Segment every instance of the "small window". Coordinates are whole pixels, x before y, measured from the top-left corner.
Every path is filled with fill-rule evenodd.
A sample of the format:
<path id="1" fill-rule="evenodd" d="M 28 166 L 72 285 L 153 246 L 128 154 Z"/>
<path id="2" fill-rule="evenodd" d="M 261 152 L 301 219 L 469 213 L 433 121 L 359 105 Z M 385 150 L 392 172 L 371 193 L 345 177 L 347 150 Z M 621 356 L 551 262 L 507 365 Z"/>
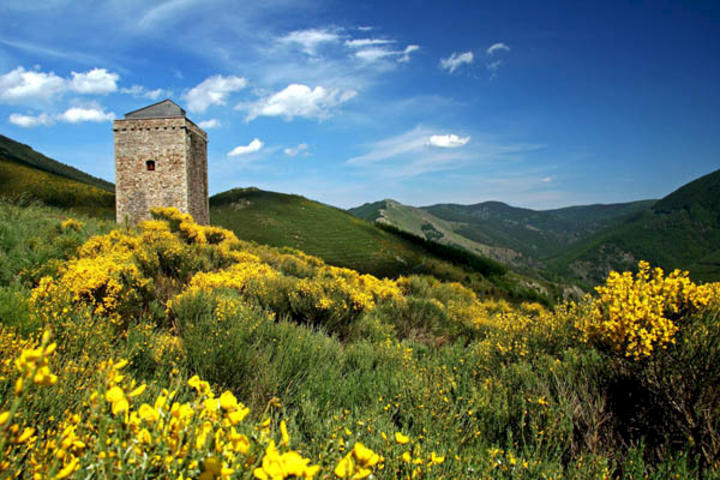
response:
<path id="1" fill-rule="evenodd" d="M 150 160 L 146 161 L 146 166 L 148 171 L 154 171 L 155 169 L 155 161 L 153 160 Z"/>

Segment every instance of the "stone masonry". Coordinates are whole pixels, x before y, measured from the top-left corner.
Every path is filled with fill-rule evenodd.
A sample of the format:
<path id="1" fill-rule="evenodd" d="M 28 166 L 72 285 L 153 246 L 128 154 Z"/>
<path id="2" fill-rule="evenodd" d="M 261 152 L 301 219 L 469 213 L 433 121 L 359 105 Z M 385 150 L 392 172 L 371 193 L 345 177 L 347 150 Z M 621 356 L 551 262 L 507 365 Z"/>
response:
<path id="1" fill-rule="evenodd" d="M 150 207 L 176 207 L 182 212 L 191 214 L 199 224 L 209 224 L 208 182 L 207 177 L 207 134 L 185 116 L 185 111 L 172 101 L 167 100 L 126 114 L 124 119 L 113 121 L 116 176 L 116 218 L 119 223 L 136 224 L 140 221 L 150 219 Z"/>

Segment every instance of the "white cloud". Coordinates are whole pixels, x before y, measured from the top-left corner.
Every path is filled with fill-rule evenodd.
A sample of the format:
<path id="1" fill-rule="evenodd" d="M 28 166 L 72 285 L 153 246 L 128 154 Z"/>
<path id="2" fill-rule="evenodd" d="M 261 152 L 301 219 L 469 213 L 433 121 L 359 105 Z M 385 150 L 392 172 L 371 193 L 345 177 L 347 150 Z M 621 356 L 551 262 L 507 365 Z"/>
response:
<path id="1" fill-rule="evenodd" d="M 246 155 L 257 152 L 264 147 L 264 143 L 257 138 L 254 138 L 248 145 L 244 146 L 238 146 L 228 153 L 228 156 L 233 157 L 239 156 Z"/>
<path id="2" fill-rule="evenodd" d="M 402 62 L 409 62 L 411 53 L 420 49 L 419 45 L 409 45 L 403 50 L 391 50 L 382 46 L 372 46 L 356 51 L 354 55 L 357 58 L 367 63 L 372 63 L 387 57 L 397 57 L 397 61 Z"/>
<path id="3" fill-rule="evenodd" d="M 375 28 L 371 26 L 359 26 L 358 25 L 357 30 L 367 32 L 367 31 L 371 31 Z"/>
<path id="4" fill-rule="evenodd" d="M 433 172 L 464 168 L 471 165 L 477 166 L 480 162 L 499 162 L 504 165 L 508 159 L 521 157 L 524 153 L 543 148 L 542 145 L 518 143 L 498 143 L 488 139 L 484 141 L 475 141 L 470 144 L 470 137 L 459 137 L 453 134 L 439 135 L 433 132 L 437 129 L 419 126 L 412 130 L 368 144 L 368 153 L 348 159 L 346 163 L 366 171 L 372 178 L 399 179 L 415 177 Z M 455 148 L 463 145 L 468 145 L 464 148 Z"/>
<path id="5" fill-rule="evenodd" d="M 204 113 L 210 105 L 224 105 L 230 93 L 243 89 L 247 85 L 247 81 L 244 77 L 215 75 L 206 79 L 202 82 L 187 92 L 184 96 L 187 102 L 188 108 L 191 112 L 200 113 Z"/>
<path id="6" fill-rule="evenodd" d="M 65 80 L 51 72 L 47 73 L 33 70 L 26 70 L 21 65 L 6 74 L 0 76 L 0 102 L 17 103 L 28 101 L 42 100 L 47 101 L 65 90 Z"/>
<path id="7" fill-rule="evenodd" d="M 9 121 L 14 124 L 26 128 L 31 128 L 39 126 L 50 126 L 58 122 L 72 123 L 89 122 L 100 122 L 111 121 L 115 118 L 115 114 L 111 112 L 106 113 L 102 107 L 92 105 L 83 107 L 71 107 L 61 114 L 51 115 L 44 113 L 36 115 L 26 115 L 14 113 L 9 116 Z"/>
<path id="8" fill-rule="evenodd" d="M 334 108 L 349 100 L 358 93 L 353 90 L 328 89 L 322 86 L 311 87 L 301 84 L 290 84 L 286 88 L 267 97 L 249 106 L 247 120 L 250 121 L 260 116 L 281 116 L 288 120 L 292 120 L 295 117 L 313 118 L 321 120 L 331 117 Z M 247 108 L 242 105 L 238 105 L 238 109 Z"/>
<path id="9" fill-rule="evenodd" d="M 386 39 L 366 38 L 357 39 L 347 40 L 344 42 L 345 46 L 352 48 L 361 48 L 376 45 L 383 45 L 393 43 L 395 41 Z"/>
<path id="10" fill-rule="evenodd" d="M 169 91 L 160 88 L 152 90 L 148 90 L 144 87 L 140 85 L 134 85 L 129 88 L 121 88 L 120 92 L 124 94 L 128 94 L 134 97 L 139 98 L 147 98 L 152 100 L 156 100 L 162 96 L 168 97 L 171 96 Z"/>
<path id="11" fill-rule="evenodd" d="M 320 45 L 328 43 L 335 43 L 341 38 L 337 33 L 324 29 L 308 29 L 306 30 L 302 30 L 294 31 L 279 39 L 280 43 L 293 44 L 301 46 L 302 51 L 310 55 L 315 55 L 317 50 Z"/>
<path id="12" fill-rule="evenodd" d="M 366 48 L 358 51 L 354 54 L 357 58 L 366 62 L 374 62 L 385 57 L 393 55 L 398 53 L 384 48 L 378 47 L 373 48 Z"/>
<path id="13" fill-rule="evenodd" d="M 497 42 L 490 46 L 486 51 L 487 55 L 491 56 L 498 52 L 510 51 L 510 47 L 505 44 L 501 42 Z"/>
<path id="14" fill-rule="evenodd" d="M 302 143 L 294 147 L 288 147 L 284 149 L 284 153 L 288 156 L 293 157 L 297 156 L 300 153 L 305 151 L 309 148 L 308 144 L 304 143 Z"/>
<path id="15" fill-rule="evenodd" d="M 464 137 L 460 137 L 454 134 L 449 134 L 445 135 L 432 135 L 429 139 L 428 144 L 435 147 L 446 148 L 456 148 L 461 147 L 467 144 L 471 138 L 470 136 Z"/>
<path id="16" fill-rule="evenodd" d="M 452 73 L 463 64 L 469 64 L 473 62 L 475 58 L 471 50 L 466 52 L 460 53 L 453 52 L 451 56 L 447 58 L 441 59 L 440 64 L 441 68 L 447 70 Z"/>
<path id="17" fill-rule="evenodd" d="M 93 107 L 88 108 L 82 107 L 71 107 L 61 114 L 57 116 L 58 120 L 70 123 L 89 122 L 101 122 L 114 120 L 115 116 L 112 112 L 107 113 L 102 110 L 104 109 Z"/>
<path id="18" fill-rule="evenodd" d="M 214 118 L 212 119 L 205 120 L 198 122 L 198 126 L 201 128 L 206 130 L 209 129 L 217 128 L 221 126 L 221 122 Z"/>
<path id="19" fill-rule="evenodd" d="M 95 68 L 87 72 L 83 73 L 72 72 L 72 79 L 68 81 L 70 89 L 78 93 L 85 94 L 108 94 L 117 90 L 117 80 L 120 78 L 118 74 L 110 72 L 103 68 Z"/>
<path id="20" fill-rule="evenodd" d="M 12 113 L 9 117 L 9 120 L 11 123 L 21 127 L 28 128 L 33 128 L 39 126 L 48 126 L 54 123 L 53 119 L 45 113 L 40 114 L 35 116 L 31 115 L 24 115 L 16 113 Z"/>
<path id="21" fill-rule="evenodd" d="M 397 60 L 400 62 L 406 63 L 410 61 L 410 54 L 420 49 L 420 45 L 408 45 L 402 53 L 402 56 Z"/>

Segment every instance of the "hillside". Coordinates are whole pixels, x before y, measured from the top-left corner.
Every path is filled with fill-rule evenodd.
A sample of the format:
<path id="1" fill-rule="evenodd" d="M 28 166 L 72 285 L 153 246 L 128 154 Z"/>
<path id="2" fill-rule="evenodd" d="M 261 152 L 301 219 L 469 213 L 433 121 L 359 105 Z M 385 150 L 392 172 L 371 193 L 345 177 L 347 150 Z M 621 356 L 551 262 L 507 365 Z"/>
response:
<path id="1" fill-rule="evenodd" d="M 408 274 L 429 274 L 443 279 L 463 282 L 481 293 L 496 294 L 510 298 L 533 298 L 537 295 L 554 297 L 557 293 L 557 287 L 529 279 L 510 272 L 500 276 L 487 276 L 473 272 L 437 257 L 416 243 L 379 228 L 340 209 L 309 200 L 301 196 L 262 191 L 254 188 L 244 189 L 234 189 L 211 197 L 210 202 L 212 224 L 233 230 L 239 238 L 278 247 L 288 246 L 321 258 L 332 265 L 343 266 L 381 277 L 395 277 Z"/>
<path id="2" fill-rule="evenodd" d="M 114 209 L 115 205 L 113 185 L 49 158 L 22 144 L 0 135 L 0 197 L 22 202 L 37 201 L 46 205 L 69 209 L 73 211 L 110 219 L 114 218 Z"/>
<path id="3" fill-rule="evenodd" d="M 577 206 L 551 210 L 540 211 L 510 206 L 501 202 L 485 202 L 473 205 L 440 204 L 421 208 L 439 218 L 460 224 L 455 232 L 474 241 L 507 247 L 517 251 L 532 259 L 544 259 L 561 251 L 571 244 L 604 229 L 629 216 L 648 209 L 655 201 L 652 200 L 618 204 Z"/>
<path id="4" fill-rule="evenodd" d="M 96 187 L 109 192 L 114 192 L 114 185 L 102 179 L 95 177 L 75 168 L 48 157 L 36 151 L 29 146 L 16 141 L 2 135 L 0 135 L 0 159 L 6 161 L 41 170 L 45 172 Z"/>
<path id="5" fill-rule="evenodd" d="M 551 260 L 550 265 L 558 271 L 581 278 L 590 283 L 598 282 L 612 269 L 621 270 L 643 258 L 666 269 L 681 268 L 690 270 L 694 278 L 701 281 L 715 281 L 720 279 L 720 169 L 687 184 L 660 200 L 652 207 L 600 232 L 596 236 L 580 242 L 571 249 Z"/>
<path id="6" fill-rule="evenodd" d="M 400 229 L 442 244 L 459 246 L 475 253 L 486 256 L 505 263 L 513 262 L 519 255 L 517 251 L 499 246 L 494 246 L 473 240 L 457 233 L 456 230 L 462 229 L 463 225 L 457 222 L 442 219 L 425 210 L 402 204 L 389 198 L 378 202 L 370 203 L 347 210 L 352 214 L 367 221 L 382 223 L 394 226 Z"/>

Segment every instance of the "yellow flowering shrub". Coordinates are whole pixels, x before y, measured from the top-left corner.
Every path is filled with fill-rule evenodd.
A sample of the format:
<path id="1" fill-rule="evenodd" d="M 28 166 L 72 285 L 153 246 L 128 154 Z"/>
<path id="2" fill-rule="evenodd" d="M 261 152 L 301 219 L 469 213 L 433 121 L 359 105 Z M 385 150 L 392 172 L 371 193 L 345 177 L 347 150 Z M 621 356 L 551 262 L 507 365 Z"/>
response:
<path id="1" fill-rule="evenodd" d="M 676 270 L 666 276 L 661 268 L 651 268 L 648 262 L 640 261 L 637 274 L 611 272 L 604 285 L 596 287 L 598 297 L 592 301 L 591 314 L 579 318 L 577 325 L 585 340 L 608 348 L 622 355 L 636 360 L 649 357 L 655 350 L 665 348 L 674 341 L 675 334 L 687 318 L 712 303 L 718 301 L 718 284 L 697 285 L 690 280 L 687 272 Z"/>

